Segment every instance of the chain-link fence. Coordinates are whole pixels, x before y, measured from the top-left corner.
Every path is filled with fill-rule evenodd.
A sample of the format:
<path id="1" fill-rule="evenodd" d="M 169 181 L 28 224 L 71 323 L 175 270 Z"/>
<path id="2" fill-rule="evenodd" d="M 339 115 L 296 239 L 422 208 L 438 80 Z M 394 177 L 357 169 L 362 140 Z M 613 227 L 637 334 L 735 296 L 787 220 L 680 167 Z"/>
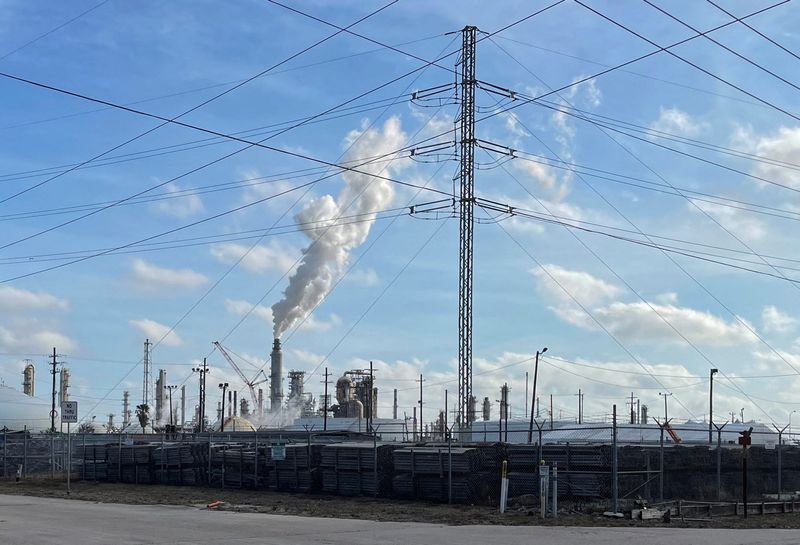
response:
<path id="1" fill-rule="evenodd" d="M 185 485 L 389 497 L 405 499 L 493 506 L 500 502 L 502 476 L 507 476 L 509 505 L 540 508 L 544 504 L 572 510 L 613 509 L 631 500 L 654 502 L 673 500 L 717 502 L 743 500 L 744 464 L 747 460 L 747 497 L 750 501 L 785 500 L 800 490 L 800 436 L 785 431 L 771 431 L 762 425 L 751 431 L 751 446 L 739 445 L 740 432 L 749 430 L 749 424 L 710 429 L 703 423 L 665 426 L 533 422 L 475 423 L 470 430 L 443 429 L 413 434 L 405 427 L 380 426 L 364 432 L 275 431 L 157 435 L 72 434 L 72 474 L 87 480 L 145 484 Z M 68 440 L 63 434 L 2 433 L 0 451 L 4 476 L 61 475 L 66 471 Z"/>

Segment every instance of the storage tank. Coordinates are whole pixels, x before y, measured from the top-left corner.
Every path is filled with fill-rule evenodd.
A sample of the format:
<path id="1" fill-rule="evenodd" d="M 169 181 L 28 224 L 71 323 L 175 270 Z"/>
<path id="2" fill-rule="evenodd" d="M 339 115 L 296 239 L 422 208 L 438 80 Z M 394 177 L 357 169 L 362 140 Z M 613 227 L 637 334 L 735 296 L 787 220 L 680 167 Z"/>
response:
<path id="1" fill-rule="evenodd" d="M 0 385 L 0 429 L 6 428 L 13 431 L 27 429 L 35 433 L 44 432 L 50 429 L 50 417 L 51 405 L 50 400 L 44 400 L 29 396 L 15 389 Z M 60 425 L 60 410 L 59 415 L 55 420 L 57 430 Z"/>
<path id="2" fill-rule="evenodd" d="M 33 397 L 35 396 L 35 368 L 31 360 L 26 360 L 27 364 L 24 369 L 23 374 L 23 393 L 28 396 Z"/>

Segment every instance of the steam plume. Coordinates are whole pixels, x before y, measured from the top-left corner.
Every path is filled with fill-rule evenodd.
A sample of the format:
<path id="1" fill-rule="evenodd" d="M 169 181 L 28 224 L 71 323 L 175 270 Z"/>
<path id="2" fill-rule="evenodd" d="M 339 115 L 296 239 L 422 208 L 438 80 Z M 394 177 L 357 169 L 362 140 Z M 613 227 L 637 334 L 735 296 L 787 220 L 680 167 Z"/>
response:
<path id="1" fill-rule="evenodd" d="M 274 321 L 274 338 L 280 338 L 283 333 L 301 320 L 322 301 L 348 264 L 351 251 L 365 242 L 374 223 L 375 212 L 387 207 L 395 197 L 392 182 L 365 174 L 348 171 L 341 175 L 346 185 L 336 198 L 326 195 L 311 201 L 295 218 L 299 224 L 304 225 L 303 232 L 312 242 L 317 241 L 303 250 L 302 261 L 290 279 L 282 300 L 272 306 Z M 399 118 L 393 117 L 386 121 L 380 130 L 368 129 L 350 132 L 345 140 L 345 146 L 352 145 L 344 160 L 354 160 L 389 153 L 402 147 L 406 139 Z M 402 167 L 401 161 L 394 161 L 387 167 L 385 162 L 365 165 L 357 168 L 365 173 L 391 176 L 393 172 Z M 349 215 L 368 214 L 357 219 L 366 221 L 344 225 L 328 226 L 340 215 Z M 311 224 L 306 222 L 324 222 Z"/>

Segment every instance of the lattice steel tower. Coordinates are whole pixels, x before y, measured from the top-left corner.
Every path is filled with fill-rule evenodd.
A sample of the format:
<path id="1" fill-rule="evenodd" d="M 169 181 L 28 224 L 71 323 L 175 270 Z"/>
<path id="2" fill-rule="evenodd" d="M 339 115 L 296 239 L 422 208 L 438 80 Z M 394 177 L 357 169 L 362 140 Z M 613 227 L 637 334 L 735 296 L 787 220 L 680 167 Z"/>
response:
<path id="1" fill-rule="evenodd" d="M 472 396 L 472 328 L 473 255 L 474 197 L 475 97 L 476 80 L 475 76 L 477 27 L 467 26 L 462 30 L 461 81 L 460 142 L 460 172 L 459 177 L 460 187 L 459 209 L 460 215 L 459 288 L 459 345 L 458 358 L 459 370 L 458 413 L 460 425 L 464 427 L 471 427 L 473 416 L 470 410 L 470 400 Z"/>

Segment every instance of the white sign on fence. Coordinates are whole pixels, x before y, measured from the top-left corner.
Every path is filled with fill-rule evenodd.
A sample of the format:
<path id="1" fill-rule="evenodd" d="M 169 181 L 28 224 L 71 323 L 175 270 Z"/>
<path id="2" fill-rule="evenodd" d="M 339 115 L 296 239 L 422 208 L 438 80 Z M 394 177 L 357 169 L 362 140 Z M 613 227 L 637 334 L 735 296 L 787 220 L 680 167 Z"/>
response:
<path id="1" fill-rule="evenodd" d="M 61 403 L 61 411 L 62 415 L 61 419 L 62 423 L 78 423 L 78 401 L 66 401 Z"/>
<path id="2" fill-rule="evenodd" d="M 274 444 L 271 448 L 271 456 L 272 460 L 277 461 L 285 460 L 286 456 L 286 448 L 285 444 Z"/>

